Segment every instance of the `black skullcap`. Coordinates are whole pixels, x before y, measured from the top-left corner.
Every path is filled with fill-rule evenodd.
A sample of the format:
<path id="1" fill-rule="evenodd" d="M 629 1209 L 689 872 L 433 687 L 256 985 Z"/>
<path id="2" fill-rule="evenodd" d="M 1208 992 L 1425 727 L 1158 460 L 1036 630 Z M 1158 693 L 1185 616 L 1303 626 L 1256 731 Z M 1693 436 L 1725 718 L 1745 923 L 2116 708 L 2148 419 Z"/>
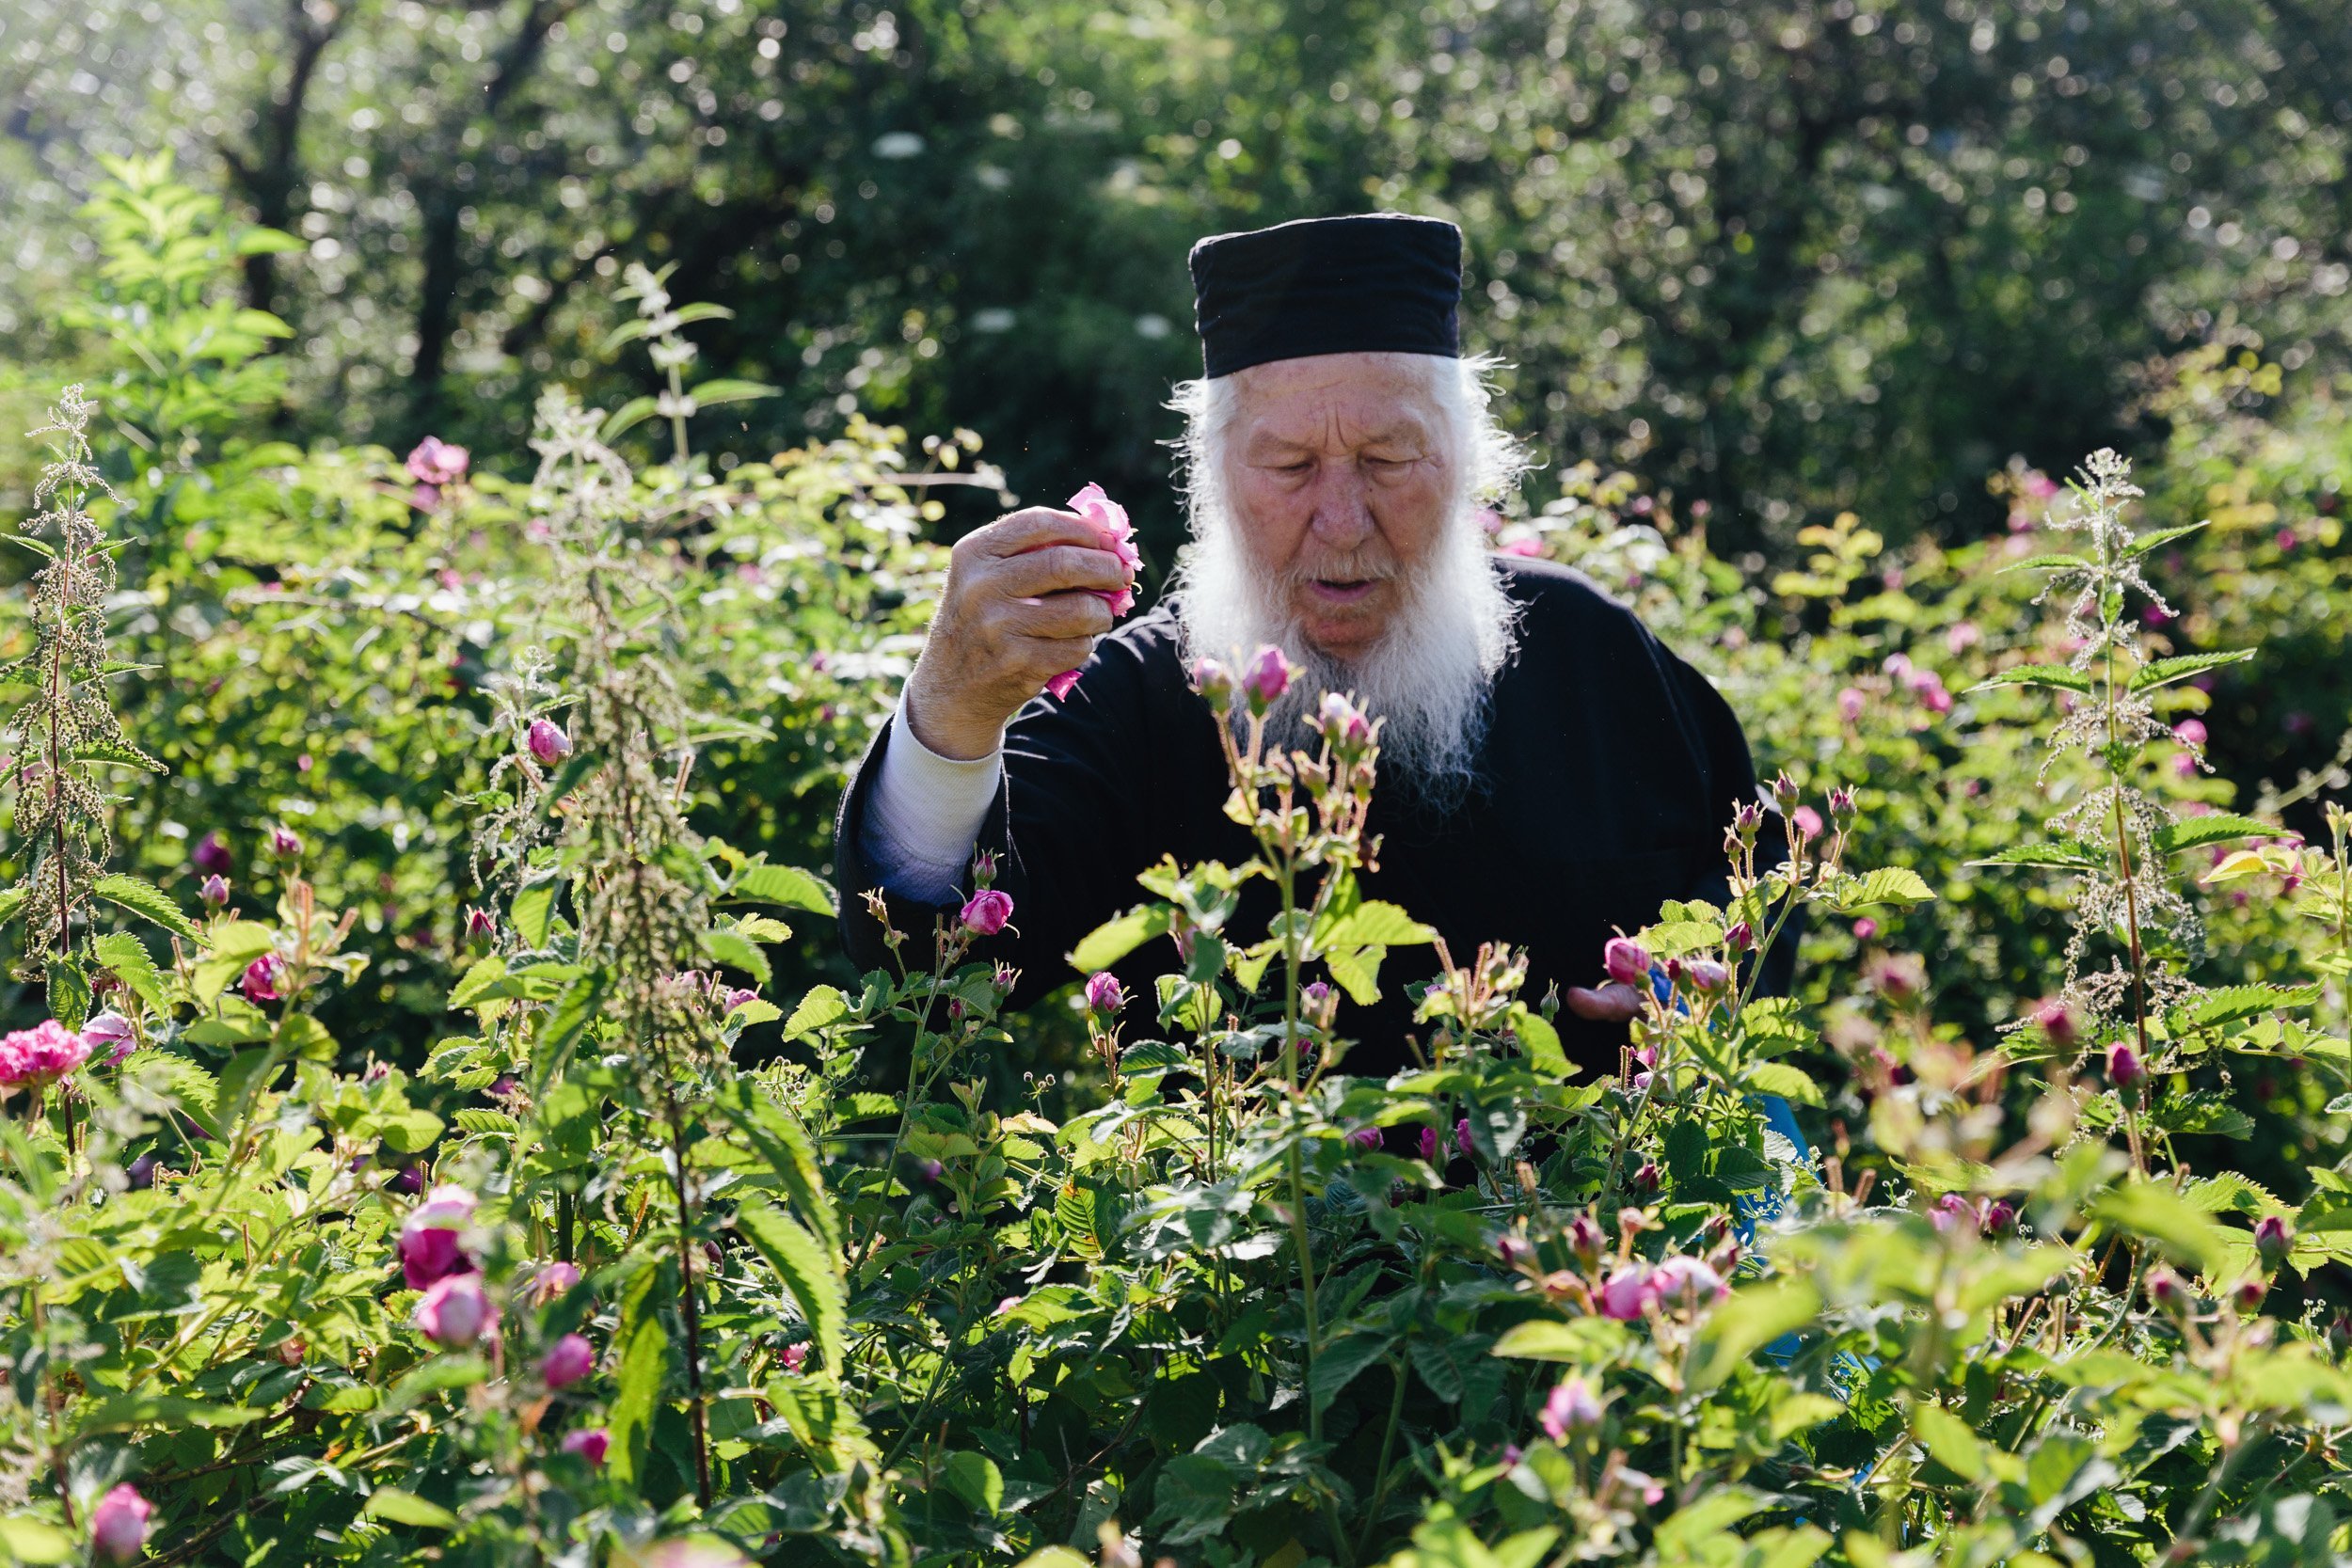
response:
<path id="1" fill-rule="evenodd" d="M 1267 361 L 1337 353 L 1391 351 L 1459 357 L 1457 310 L 1461 291 L 1461 232 L 1445 220 L 1398 214 L 1374 214 L 1299 220 L 1259 230 L 1205 237 L 1189 253 L 1206 375 L 1213 378 Z"/>

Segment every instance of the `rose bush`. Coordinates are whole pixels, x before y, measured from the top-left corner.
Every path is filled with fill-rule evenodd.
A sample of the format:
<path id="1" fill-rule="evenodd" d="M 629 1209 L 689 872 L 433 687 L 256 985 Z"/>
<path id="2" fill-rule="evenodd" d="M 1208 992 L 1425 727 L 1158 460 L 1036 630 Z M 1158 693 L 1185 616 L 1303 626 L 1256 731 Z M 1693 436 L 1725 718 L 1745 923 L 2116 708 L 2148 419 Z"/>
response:
<path id="1" fill-rule="evenodd" d="M 1574 1074 L 1514 952 L 1451 953 L 1406 911 L 1360 895 L 1379 719 L 1329 693 L 1303 752 L 1270 742 L 1262 717 L 1297 673 L 1272 649 L 1202 661 L 1253 859 L 1158 868 L 1076 952 L 1070 1019 L 1009 1019 L 988 940 L 1023 915 L 977 864 L 959 918 L 894 936 L 890 970 L 815 979 L 836 895 L 811 873 L 828 783 L 886 702 L 936 565 L 893 432 L 713 476 L 676 434 L 676 461 L 636 473 L 607 444 L 615 421 L 556 393 L 542 402 L 531 480 L 500 480 L 478 455 L 242 453 L 107 492 L 92 405 L 63 398 L 20 636 L 13 744 L 10 920 L 40 1009 L 0 1039 L 0 1557 L 31 1562 L 375 1563 L 943 1562 L 1299 1564 L 2340 1561 L 2352 1338 L 2328 1275 L 2352 1258 L 2345 978 L 2352 971 L 2352 821 L 2330 798 L 2330 671 L 2228 646 L 2264 593 L 2300 646 L 2332 636 L 2346 569 L 2312 432 L 2284 425 L 2233 506 L 2313 497 L 2294 546 L 2179 503 L 2246 429 L 2186 435 L 2140 530 L 2125 472 L 2102 455 L 2071 489 L 2005 472 L 2026 525 L 1990 544 L 1888 556 L 1855 518 L 1821 527 L 1802 571 L 1744 576 L 1627 481 L 1582 474 L 1555 511 L 1498 523 L 1502 545 L 1577 560 L 1714 670 L 1748 715 L 1793 834 L 1786 862 L 1758 856 L 1762 803 L 1726 824 L 1727 900 L 1672 904 L 1588 960 L 1642 1006 L 1614 1071 Z M 2242 800 L 2204 766 L 2288 692 L 2313 720 L 2312 779 Z M 1352 1009 L 1399 984 L 1418 999 L 1420 1061 L 1385 1081 L 1347 1072 Z M 1760 956 L 1802 940 L 1799 995 L 1757 994 Z M 1167 973 L 1132 995 L 1102 973 L 1149 942 Z M 1248 881 L 1280 895 L 1267 928 L 1237 923 Z M 462 645 L 462 702 L 417 695 Z M 389 965 L 409 1023 L 381 1024 Z M 691 382 L 657 416 L 684 431 Z"/>

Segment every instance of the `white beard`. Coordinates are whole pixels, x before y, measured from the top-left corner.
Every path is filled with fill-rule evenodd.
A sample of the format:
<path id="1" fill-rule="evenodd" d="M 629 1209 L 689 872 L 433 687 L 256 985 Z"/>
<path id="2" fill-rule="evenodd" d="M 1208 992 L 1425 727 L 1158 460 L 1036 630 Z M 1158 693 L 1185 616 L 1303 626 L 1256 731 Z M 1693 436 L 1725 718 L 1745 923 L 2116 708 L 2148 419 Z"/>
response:
<path id="1" fill-rule="evenodd" d="M 1307 672 L 1269 715 L 1269 735 L 1285 746 L 1311 746 L 1314 738 L 1302 722 L 1325 691 L 1352 692 L 1365 714 L 1381 720 L 1379 782 L 1443 813 L 1456 808 L 1477 783 L 1493 681 L 1516 647 L 1518 607 L 1505 593 L 1500 569 L 1486 553 L 1473 503 L 1459 505 L 1432 557 L 1399 583 L 1402 600 L 1384 637 L 1370 653 L 1354 661 L 1334 658 L 1309 646 L 1288 604 L 1290 582 L 1248 561 L 1232 519 L 1214 497 L 1195 496 L 1194 538 L 1172 585 L 1187 657 L 1216 657 L 1236 669 L 1260 645 L 1276 644 Z"/>

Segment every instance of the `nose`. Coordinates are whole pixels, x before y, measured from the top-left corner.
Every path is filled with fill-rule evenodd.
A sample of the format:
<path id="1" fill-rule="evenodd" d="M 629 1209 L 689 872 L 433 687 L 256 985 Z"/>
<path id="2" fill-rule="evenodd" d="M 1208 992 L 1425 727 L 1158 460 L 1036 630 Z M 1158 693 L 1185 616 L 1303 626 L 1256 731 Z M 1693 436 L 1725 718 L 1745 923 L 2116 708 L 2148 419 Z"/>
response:
<path id="1" fill-rule="evenodd" d="M 1321 547 L 1333 552 L 1353 551 L 1377 532 L 1377 522 L 1370 509 L 1368 483 L 1354 462 L 1327 462 L 1319 466 L 1313 492 L 1310 531 Z"/>

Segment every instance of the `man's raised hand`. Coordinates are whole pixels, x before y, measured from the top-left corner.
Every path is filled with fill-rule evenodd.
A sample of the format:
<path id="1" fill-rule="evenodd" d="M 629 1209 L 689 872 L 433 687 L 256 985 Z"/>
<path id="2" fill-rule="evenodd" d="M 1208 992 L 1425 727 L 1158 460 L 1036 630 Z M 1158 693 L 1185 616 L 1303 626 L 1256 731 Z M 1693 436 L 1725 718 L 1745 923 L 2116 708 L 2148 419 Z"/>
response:
<path id="1" fill-rule="evenodd" d="M 1090 523 L 1073 513 L 1032 507 L 1010 515 L 966 535 L 952 547 L 946 587 L 905 696 L 908 723 L 922 745 L 946 757 L 967 759 L 985 756 L 999 747 L 1006 721 L 1054 677 L 1081 665 L 1116 618 L 1103 596 L 1133 587 L 1133 574 Z"/>

